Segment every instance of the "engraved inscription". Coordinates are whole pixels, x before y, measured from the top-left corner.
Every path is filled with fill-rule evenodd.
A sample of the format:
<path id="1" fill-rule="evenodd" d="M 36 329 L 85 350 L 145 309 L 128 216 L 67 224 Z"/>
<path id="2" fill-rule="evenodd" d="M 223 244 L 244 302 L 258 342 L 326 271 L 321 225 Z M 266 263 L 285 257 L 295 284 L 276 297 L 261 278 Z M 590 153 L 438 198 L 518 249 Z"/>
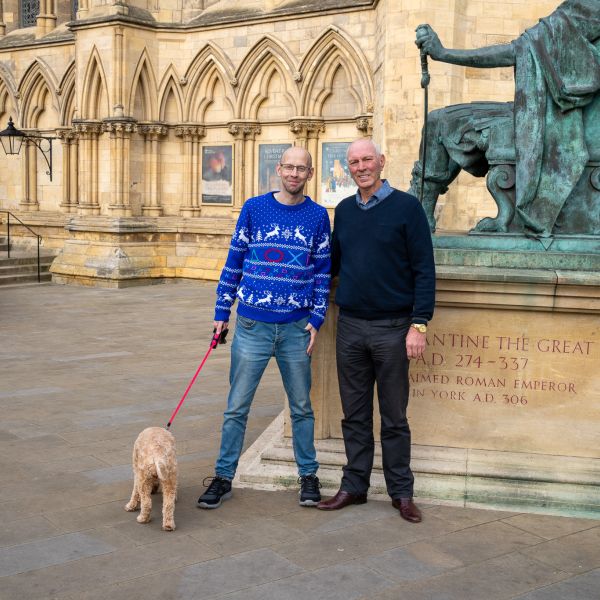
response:
<path id="1" fill-rule="evenodd" d="M 589 339 L 569 339 L 548 336 L 540 337 L 500 335 L 472 335 L 438 330 L 427 335 L 427 351 L 420 359 L 413 361 L 410 374 L 411 394 L 414 398 L 429 398 L 435 401 L 469 403 L 480 406 L 530 407 L 540 403 L 545 395 L 559 394 L 565 398 L 578 396 L 578 386 L 569 369 L 568 362 L 571 357 L 590 357 L 598 350 L 597 341 Z M 561 369 L 550 368 L 549 359 L 560 360 Z"/>

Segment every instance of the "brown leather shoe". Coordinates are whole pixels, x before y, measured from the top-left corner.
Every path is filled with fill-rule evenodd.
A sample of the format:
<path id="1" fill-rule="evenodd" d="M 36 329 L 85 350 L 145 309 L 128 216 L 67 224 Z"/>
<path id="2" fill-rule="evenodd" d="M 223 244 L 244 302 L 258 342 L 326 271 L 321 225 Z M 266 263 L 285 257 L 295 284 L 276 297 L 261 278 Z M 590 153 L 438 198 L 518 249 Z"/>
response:
<path id="1" fill-rule="evenodd" d="M 318 503 L 317 508 L 321 510 L 337 510 L 353 504 L 363 504 L 367 502 L 367 494 L 363 494 L 355 495 L 340 489 L 335 496 L 327 500 Z"/>
<path id="2" fill-rule="evenodd" d="M 417 523 L 422 521 L 422 515 L 420 509 L 416 506 L 411 498 L 399 498 L 391 500 L 394 508 L 398 509 L 402 518 L 412 523 Z"/>

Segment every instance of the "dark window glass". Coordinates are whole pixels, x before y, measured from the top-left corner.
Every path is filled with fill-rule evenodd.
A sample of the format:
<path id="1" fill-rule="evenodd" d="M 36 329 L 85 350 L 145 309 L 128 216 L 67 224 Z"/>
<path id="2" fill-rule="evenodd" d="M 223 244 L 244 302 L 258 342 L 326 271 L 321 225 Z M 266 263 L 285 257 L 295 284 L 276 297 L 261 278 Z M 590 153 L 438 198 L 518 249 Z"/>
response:
<path id="1" fill-rule="evenodd" d="M 71 15 L 73 20 L 76 19 L 78 9 L 79 1 L 80 0 L 72 0 L 72 15 Z"/>
<path id="2" fill-rule="evenodd" d="M 36 19 L 39 13 L 39 0 L 20 0 L 21 27 L 28 27 L 36 25 Z"/>

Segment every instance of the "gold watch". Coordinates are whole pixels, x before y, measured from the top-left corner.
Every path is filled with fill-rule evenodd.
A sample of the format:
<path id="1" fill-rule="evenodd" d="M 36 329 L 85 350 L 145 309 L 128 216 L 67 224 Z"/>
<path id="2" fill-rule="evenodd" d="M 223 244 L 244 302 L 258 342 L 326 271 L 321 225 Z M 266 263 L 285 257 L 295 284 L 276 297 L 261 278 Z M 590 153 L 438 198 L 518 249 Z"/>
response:
<path id="1" fill-rule="evenodd" d="M 412 323 L 411 326 L 412 327 L 418 331 L 420 333 L 425 334 L 427 331 L 427 325 L 425 324 L 416 323 Z"/>

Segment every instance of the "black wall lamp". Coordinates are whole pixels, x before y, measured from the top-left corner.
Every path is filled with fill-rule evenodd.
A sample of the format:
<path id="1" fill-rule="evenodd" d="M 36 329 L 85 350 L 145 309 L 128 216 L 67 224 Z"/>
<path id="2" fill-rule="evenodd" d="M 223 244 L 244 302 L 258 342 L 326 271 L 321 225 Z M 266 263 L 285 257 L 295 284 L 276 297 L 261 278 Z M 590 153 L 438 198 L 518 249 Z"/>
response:
<path id="1" fill-rule="evenodd" d="M 28 134 L 15 128 L 12 118 L 10 116 L 7 128 L 0 132 L 0 142 L 6 155 L 18 155 L 20 151 L 23 141 L 29 141 L 35 145 L 41 152 L 47 164 L 49 169 L 46 173 L 52 182 L 52 140 L 56 138 Z M 45 149 L 42 145 L 46 142 L 48 147 Z"/>

